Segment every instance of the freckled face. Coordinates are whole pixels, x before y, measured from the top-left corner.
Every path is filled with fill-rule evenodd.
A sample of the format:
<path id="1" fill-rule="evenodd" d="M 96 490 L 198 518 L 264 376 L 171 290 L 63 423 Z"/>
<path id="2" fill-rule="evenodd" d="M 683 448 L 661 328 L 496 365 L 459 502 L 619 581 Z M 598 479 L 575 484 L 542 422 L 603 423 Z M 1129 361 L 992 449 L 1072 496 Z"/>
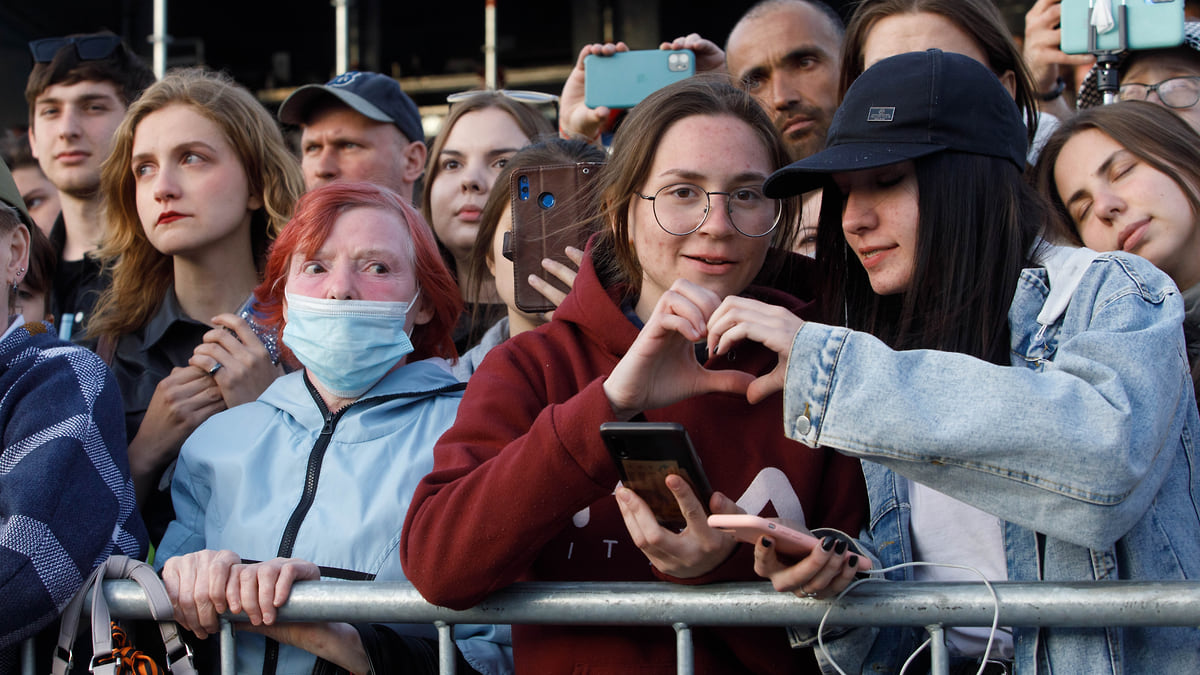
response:
<path id="1" fill-rule="evenodd" d="M 671 234 L 658 225 L 653 202 L 634 195 L 630 204 L 629 228 L 643 273 L 642 290 L 636 309 L 638 316 L 648 317 L 662 294 L 678 279 L 683 278 L 711 290 L 721 297 L 742 292 L 758 273 L 764 263 L 771 237 L 747 237 L 734 228 L 729 216 L 728 195 L 712 195 L 709 215 L 698 230 L 683 236 Z M 645 183 L 638 189 L 641 195 L 652 196 L 665 186 L 687 183 L 706 191 L 731 191 L 748 186 L 759 189 L 773 169 L 767 149 L 745 122 L 730 116 L 695 115 L 675 122 L 662 137 Z"/>

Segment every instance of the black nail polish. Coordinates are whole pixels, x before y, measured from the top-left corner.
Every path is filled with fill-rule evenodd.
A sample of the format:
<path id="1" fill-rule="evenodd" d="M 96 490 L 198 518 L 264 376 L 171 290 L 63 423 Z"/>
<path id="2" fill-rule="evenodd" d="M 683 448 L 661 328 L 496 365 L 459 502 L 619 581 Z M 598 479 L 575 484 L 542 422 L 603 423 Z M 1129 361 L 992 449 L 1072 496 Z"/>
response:
<path id="1" fill-rule="evenodd" d="M 838 555 L 842 554 L 846 551 L 847 547 L 847 542 L 843 540 L 839 540 L 834 548 L 834 553 Z"/>
<path id="2" fill-rule="evenodd" d="M 821 546 L 822 550 L 826 551 L 830 551 L 833 547 L 836 541 L 833 536 L 828 536 L 823 539 Z"/>
<path id="3" fill-rule="evenodd" d="M 772 542 L 768 538 L 764 537 L 761 539 L 761 543 L 764 548 L 769 548 L 772 546 Z"/>
<path id="4" fill-rule="evenodd" d="M 848 560 L 847 563 L 849 567 L 853 568 L 857 567 L 858 563 L 858 555 L 851 555 Z"/>

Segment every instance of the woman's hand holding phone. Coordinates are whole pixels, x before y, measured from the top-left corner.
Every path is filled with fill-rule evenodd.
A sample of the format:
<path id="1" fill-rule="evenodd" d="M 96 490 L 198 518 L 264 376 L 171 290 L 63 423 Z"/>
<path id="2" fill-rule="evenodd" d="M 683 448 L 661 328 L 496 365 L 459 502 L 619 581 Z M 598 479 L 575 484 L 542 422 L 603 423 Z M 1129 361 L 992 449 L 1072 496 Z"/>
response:
<path id="1" fill-rule="evenodd" d="M 568 288 L 572 288 L 579 268 L 582 264 L 584 252 L 574 247 L 569 246 L 564 249 L 567 256 L 574 264 L 574 269 L 555 260 L 548 258 L 542 259 L 542 267 L 565 284 Z M 535 275 L 531 274 L 527 278 L 528 283 L 556 307 L 561 305 L 567 294 Z M 544 314 L 547 321 L 552 319 L 553 311 Z"/>
<path id="2" fill-rule="evenodd" d="M 667 487 L 674 495 L 687 523 L 682 532 L 675 532 L 661 526 L 651 508 L 633 491 L 622 486 L 617 488 L 616 495 L 617 503 L 633 541 L 659 572 L 678 578 L 693 578 L 709 573 L 729 557 L 737 543 L 730 537 L 708 526 L 706 514 L 702 504 L 685 481 L 679 475 L 669 475 L 666 479 Z M 735 502 L 719 492 L 713 492 L 708 508 L 714 513 L 733 514 L 741 511 Z"/>
<path id="3" fill-rule="evenodd" d="M 574 136 L 596 143 L 609 120 L 611 111 L 606 107 L 588 108 L 585 104 L 586 87 L 585 60 L 588 55 L 597 55 L 610 56 L 619 51 L 630 51 L 624 42 L 613 43 L 598 43 L 585 45 L 581 50 L 574 68 L 565 82 L 559 101 L 560 107 L 559 117 L 560 123 L 560 133 L 566 136 Z"/>

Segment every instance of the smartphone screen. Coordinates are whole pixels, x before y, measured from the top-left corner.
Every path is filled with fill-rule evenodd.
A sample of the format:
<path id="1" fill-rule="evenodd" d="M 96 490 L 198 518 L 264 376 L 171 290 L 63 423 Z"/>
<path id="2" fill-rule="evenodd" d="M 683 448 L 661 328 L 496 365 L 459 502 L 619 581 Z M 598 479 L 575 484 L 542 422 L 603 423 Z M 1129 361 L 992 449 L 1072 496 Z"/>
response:
<path id="1" fill-rule="evenodd" d="M 666 477 L 673 474 L 682 477 L 690 486 L 707 513 L 712 490 L 685 429 L 681 425 L 673 423 L 630 422 L 626 423 L 608 423 L 601 425 L 601 434 L 616 464 L 623 484 L 641 497 L 653 511 L 659 523 L 669 529 L 682 530 L 687 524 L 674 495 L 665 484 Z"/>

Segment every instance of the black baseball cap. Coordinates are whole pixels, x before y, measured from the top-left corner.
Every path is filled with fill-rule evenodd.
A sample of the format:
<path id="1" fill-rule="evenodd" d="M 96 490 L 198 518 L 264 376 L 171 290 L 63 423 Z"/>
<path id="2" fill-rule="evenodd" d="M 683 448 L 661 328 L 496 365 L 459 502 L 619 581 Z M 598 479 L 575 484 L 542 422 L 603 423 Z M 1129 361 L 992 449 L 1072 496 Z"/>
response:
<path id="1" fill-rule="evenodd" d="M 392 123 L 411 141 L 424 142 L 425 138 L 419 110 L 410 97 L 404 93 L 396 79 L 378 73 L 359 71 L 347 71 L 324 85 L 306 85 L 298 88 L 284 101 L 279 110 L 278 117 L 284 123 L 298 125 L 306 123 L 314 104 L 320 99 L 333 96 L 347 106 L 368 118 L 380 122 Z"/>
<path id="2" fill-rule="evenodd" d="M 877 168 L 948 150 L 998 157 L 1010 161 L 1023 171 L 1026 163 L 1027 133 L 1019 108 L 994 73 L 975 60 L 959 54 L 934 49 L 888 57 L 871 66 L 852 84 L 831 123 L 825 150 L 795 162 L 773 173 L 764 184 L 764 192 L 771 197 L 788 197 L 821 187 L 829 173 Z"/>
<path id="3" fill-rule="evenodd" d="M 0 201 L 9 206 L 16 209 L 22 221 L 32 231 L 36 226 L 28 212 L 25 204 L 15 183 L 10 170 L 4 162 L 0 159 Z"/>

